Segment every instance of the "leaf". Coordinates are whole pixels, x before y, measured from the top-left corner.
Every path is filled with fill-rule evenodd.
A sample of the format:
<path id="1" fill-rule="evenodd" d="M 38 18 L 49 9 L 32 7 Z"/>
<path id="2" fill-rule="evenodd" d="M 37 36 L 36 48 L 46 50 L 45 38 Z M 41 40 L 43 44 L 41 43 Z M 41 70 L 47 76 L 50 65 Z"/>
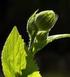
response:
<path id="1" fill-rule="evenodd" d="M 27 76 L 29 77 L 42 77 L 39 72 L 40 71 L 36 71 L 31 74 Z"/>
<path id="2" fill-rule="evenodd" d="M 32 73 L 37 72 L 39 73 L 35 75 L 38 76 L 40 76 L 39 69 L 36 61 L 32 53 L 30 51 L 27 56 L 27 64 L 26 69 L 23 70 L 22 72 L 23 72 L 21 77 L 29 77 L 27 76 L 32 77 L 34 77 L 34 74 Z"/>
<path id="3" fill-rule="evenodd" d="M 25 45 L 24 41 L 18 31 L 15 25 L 14 27 L 7 39 L 3 48 L 2 52 L 2 56 L 1 57 L 3 70 L 5 77 L 19 77 L 17 76 L 22 74 L 22 70 L 26 68 L 26 58 L 27 54 L 25 49 Z"/>

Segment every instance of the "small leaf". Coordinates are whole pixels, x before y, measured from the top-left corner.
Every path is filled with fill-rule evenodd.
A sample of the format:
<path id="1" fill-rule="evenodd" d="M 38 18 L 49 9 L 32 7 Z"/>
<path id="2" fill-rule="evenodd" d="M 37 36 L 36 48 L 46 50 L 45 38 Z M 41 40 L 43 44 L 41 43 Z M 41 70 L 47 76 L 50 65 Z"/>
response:
<path id="1" fill-rule="evenodd" d="M 24 69 L 21 77 L 28 77 L 30 75 L 32 77 L 33 72 L 38 71 L 39 72 L 39 69 L 36 61 L 32 53 L 30 52 L 28 52 L 27 59 L 27 64 L 26 69 Z M 39 74 L 40 74 L 41 73 L 39 73 Z"/>
<path id="2" fill-rule="evenodd" d="M 2 52 L 2 56 L 1 57 L 3 70 L 5 77 L 16 77 L 21 74 L 22 74 L 22 70 L 26 68 L 26 57 L 27 55 L 25 49 L 25 45 L 24 41 L 18 31 L 16 27 L 14 27 L 7 39 L 3 48 Z"/>
<path id="3" fill-rule="evenodd" d="M 42 77 L 39 72 L 40 71 L 36 71 L 31 74 L 27 76 L 29 77 Z"/>

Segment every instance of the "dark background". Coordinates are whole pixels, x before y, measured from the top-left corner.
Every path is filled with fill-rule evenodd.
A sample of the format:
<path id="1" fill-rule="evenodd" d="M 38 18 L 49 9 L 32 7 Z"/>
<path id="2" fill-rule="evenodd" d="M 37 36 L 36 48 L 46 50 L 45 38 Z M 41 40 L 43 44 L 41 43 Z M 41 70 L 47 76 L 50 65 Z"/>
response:
<path id="1" fill-rule="evenodd" d="M 48 9 L 53 10 L 59 15 L 59 18 L 56 24 L 50 33 L 50 35 L 64 33 L 70 33 L 70 0 L 0 0 L 0 53 L 1 53 L 4 43 L 8 35 L 12 29 L 15 24 L 17 26 L 19 31 L 21 35 L 24 35 L 21 37 L 24 37 L 26 43 L 28 43 L 28 35 L 26 31 L 26 25 L 27 21 L 30 16 L 35 10 L 39 9 L 39 11 L 48 10 Z M 69 74 L 70 70 L 70 39 L 68 38 L 64 39 L 62 39 L 55 41 L 50 44 L 47 45 L 49 46 L 44 47 L 38 54 L 37 52 L 36 58 L 39 64 L 40 69 L 41 73 L 44 76 L 42 77 L 46 77 L 45 76 L 47 73 L 48 77 L 70 77 L 70 72 Z M 0 70 L 2 73 L 2 71 L 1 62 L 0 63 Z M 0 77 L 2 77 L 1 74 Z"/>

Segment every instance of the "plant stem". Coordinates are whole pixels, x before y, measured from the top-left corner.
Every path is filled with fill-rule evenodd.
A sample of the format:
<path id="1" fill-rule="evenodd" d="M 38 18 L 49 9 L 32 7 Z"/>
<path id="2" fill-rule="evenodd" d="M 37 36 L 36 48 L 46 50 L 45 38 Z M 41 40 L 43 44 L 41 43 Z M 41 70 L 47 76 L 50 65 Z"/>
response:
<path id="1" fill-rule="evenodd" d="M 46 44 L 53 42 L 55 40 L 56 40 L 64 38 L 70 38 L 70 34 L 60 34 L 56 35 L 48 36 L 46 40 Z"/>
<path id="2" fill-rule="evenodd" d="M 42 48 L 37 49 L 36 52 L 36 53 L 42 49 L 43 47 L 52 42 L 55 40 L 61 39 L 64 38 L 70 38 L 70 34 L 56 34 L 58 35 L 47 36 L 47 40 L 46 38 L 44 45 L 43 44 Z M 34 54 L 35 54 L 35 53 L 34 52 Z"/>

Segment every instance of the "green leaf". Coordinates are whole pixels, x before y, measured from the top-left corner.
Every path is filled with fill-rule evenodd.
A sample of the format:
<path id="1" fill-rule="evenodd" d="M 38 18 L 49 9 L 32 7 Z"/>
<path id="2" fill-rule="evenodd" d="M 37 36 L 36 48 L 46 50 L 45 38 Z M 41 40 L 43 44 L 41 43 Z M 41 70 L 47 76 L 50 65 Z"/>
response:
<path id="1" fill-rule="evenodd" d="M 29 77 L 42 77 L 39 72 L 40 71 L 36 71 L 31 74 L 27 76 Z"/>
<path id="2" fill-rule="evenodd" d="M 27 61 L 26 70 L 25 68 L 22 72 L 22 76 L 20 77 L 29 77 L 27 76 L 32 77 L 34 77 L 34 74 L 32 73 L 37 72 L 39 73 L 35 75 L 38 76 L 36 75 L 40 76 L 40 72 L 36 61 L 32 53 L 29 51 L 26 59 L 27 59 Z"/>
<path id="3" fill-rule="evenodd" d="M 18 31 L 16 27 L 17 26 L 15 26 L 8 37 L 3 48 L 2 52 L 2 56 L 1 57 L 3 70 L 5 77 L 19 77 L 17 76 L 22 75 L 22 70 L 26 68 L 26 58 L 27 54 L 25 49 L 25 45 L 24 41 Z"/>

